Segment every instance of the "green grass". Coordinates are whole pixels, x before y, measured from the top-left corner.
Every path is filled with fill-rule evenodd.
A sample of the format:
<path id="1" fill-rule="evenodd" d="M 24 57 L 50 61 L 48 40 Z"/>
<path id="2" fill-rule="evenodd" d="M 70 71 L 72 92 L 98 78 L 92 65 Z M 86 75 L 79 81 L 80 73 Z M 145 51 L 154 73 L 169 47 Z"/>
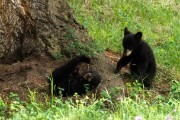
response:
<path id="1" fill-rule="evenodd" d="M 53 105 L 46 97 L 45 101 L 41 102 L 36 99 L 37 93 L 30 91 L 30 103 L 24 102 L 25 101 L 20 101 L 17 95 L 11 93 L 10 97 L 12 100 L 10 104 L 5 104 L 0 98 L 0 119 L 19 120 L 30 120 L 28 119 L 35 120 L 75 120 L 132 120 L 136 117 L 139 116 L 143 118 L 143 120 L 166 120 L 168 116 L 174 120 L 178 120 L 180 115 L 180 103 L 178 99 L 180 98 L 180 91 L 177 92 L 177 90 L 180 90 L 180 82 L 174 82 L 171 90 L 172 94 L 171 94 L 166 98 L 162 96 L 157 96 L 153 100 L 149 101 L 145 99 L 141 99 L 140 95 L 148 95 L 141 89 L 138 90 L 138 86 L 132 87 L 135 91 L 137 91 L 136 96 L 133 95 L 134 98 L 132 100 L 131 96 L 124 98 L 120 101 L 113 102 L 113 100 L 105 97 L 97 100 L 97 99 L 90 98 L 86 96 L 82 99 L 77 95 L 74 96 L 75 99 L 69 98 L 65 101 L 61 99 L 61 97 L 53 99 Z M 108 92 L 105 94 L 109 94 Z M 138 92 L 141 94 L 137 94 Z"/>
<path id="2" fill-rule="evenodd" d="M 166 120 L 168 116 L 174 120 L 178 120 L 180 115 L 180 82 L 176 81 L 173 81 L 170 91 L 170 94 L 166 97 L 159 95 L 152 94 L 152 91 L 145 91 L 139 87 L 141 85 L 135 82 L 132 87 L 129 83 L 127 89 L 131 90 L 131 94 L 127 97 L 123 97 L 120 101 L 115 100 L 113 96 L 119 93 L 115 92 L 110 94 L 104 90 L 104 97 L 97 99 L 93 97 L 84 96 L 83 98 L 77 95 L 72 98 L 71 97 L 64 100 L 60 97 L 53 97 L 53 102 L 49 99 L 47 95 L 44 95 L 44 101 L 42 102 L 37 99 L 37 92 L 29 90 L 29 98 L 30 102 L 28 103 L 19 99 L 18 95 L 11 93 L 8 98 L 12 101 L 6 104 L 1 98 L 0 101 L 0 119 L 19 120 L 30 120 L 28 119 L 35 120 L 72 120 L 132 120 L 136 117 L 139 116 L 143 118 L 143 120 Z"/>
<path id="3" fill-rule="evenodd" d="M 68 0 L 70 5 L 74 11 L 77 21 L 83 24 L 97 45 L 99 51 L 104 51 L 107 47 L 115 51 L 118 51 L 122 53 L 122 46 L 121 42 L 123 37 L 123 31 L 124 27 L 128 27 L 132 32 L 143 31 L 143 39 L 149 43 L 153 49 L 157 62 L 161 66 L 166 66 L 169 70 L 174 69 L 179 72 L 180 70 L 180 63 L 179 65 L 180 57 L 180 25 L 179 18 L 180 20 L 180 15 L 177 8 L 180 8 L 180 1 L 176 0 L 171 1 L 165 0 L 153 0 L 149 1 L 141 0 L 113 0 L 115 1 L 109 0 L 88 0 L 85 3 L 84 0 Z"/>
<path id="4" fill-rule="evenodd" d="M 134 92 L 133 94 L 123 98 L 120 101 L 114 100 L 113 96 L 109 97 L 109 93 L 104 91 L 105 96 L 100 99 L 96 99 L 93 97 L 91 98 L 86 95 L 83 99 L 77 95 L 74 95 L 74 98 L 68 98 L 64 100 L 60 97 L 53 97 L 53 103 L 49 100 L 47 95 L 44 96 L 45 100 L 42 102 L 38 101 L 37 97 L 36 97 L 38 93 L 29 90 L 29 98 L 30 102 L 28 103 L 20 100 L 16 94 L 11 93 L 9 97 L 11 100 L 11 102 L 7 104 L 0 98 L 0 119 L 19 120 L 30 120 L 28 119 L 35 120 L 73 120 L 132 120 L 139 115 L 143 120 L 166 120 L 168 116 L 174 120 L 179 120 L 180 112 L 180 100 L 179 102 L 180 94 L 180 82 L 176 81 L 173 81 L 169 96 L 165 97 L 158 95 L 154 95 L 149 91 L 145 91 L 136 83 L 134 83 L 134 86 L 129 86 L 128 89 L 130 89 Z M 152 97 L 154 99 L 147 100 L 148 97 Z M 117 95 L 116 91 L 113 95 Z"/>
<path id="5" fill-rule="evenodd" d="M 175 80 L 180 78 L 178 78 L 180 70 L 180 28 L 180 15 L 179 11 L 180 5 L 180 1 L 176 0 L 151 0 L 147 1 L 143 0 L 68 0 L 69 3 L 74 12 L 76 19 L 86 28 L 98 47 L 97 51 L 103 51 L 108 48 L 121 53 L 123 49 L 121 43 L 123 36 L 123 30 L 126 25 L 132 32 L 141 31 L 143 32 L 143 39 L 149 43 L 152 47 L 158 64 L 158 70 L 157 78 L 159 81 L 163 78 L 168 78 L 168 80 L 172 81 L 171 86 L 170 94 L 166 97 L 159 95 L 153 94 L 153 91 L 145 91 L 139 88 L 137 83 L 135 86 L 128 86 L 129 91 L 131 92 L 128 97 L 124 98 L 120 101 L 115 101 L 113 97 L 116 93 L 112 93 L 112 97 L 109 93 L 104 92 L 104 97 L 98 100 L 86 97 L 83 99 L 79 99 L 79 97 L 75 96 L 76 100 L 70 98 L 64 102 L 61 97 L 57 98 L 56 97 L 51 100 L 45 95 L 45 101 L 41 102 L 37 100 L 36 95 L 37 93 L 29 90 L 29 97 L 30 103 L 25 102 L 20 100 L 17 95 L 13 94 L 10 95 L 11 103 L 7 103 L 0 98 L 0 119 L 25 120 L 50 120 L 48 119 L 57 120 L 133 120 L 136 116 L 140 116 L 145 120 L 166 120 L 168 116 L 174 120 L 178 120 L 180 115 L 180 82 Z M 76 44 L 72 48 L 84 49 L 82 45 Z M 67 38 L 74 37 L 72 36 L 67 36 Z"/>

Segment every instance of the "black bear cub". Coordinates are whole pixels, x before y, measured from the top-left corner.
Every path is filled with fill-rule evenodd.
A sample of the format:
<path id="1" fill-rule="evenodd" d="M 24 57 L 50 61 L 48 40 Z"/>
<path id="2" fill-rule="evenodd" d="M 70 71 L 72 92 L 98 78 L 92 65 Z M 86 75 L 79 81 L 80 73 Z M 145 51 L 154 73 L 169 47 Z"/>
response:
<path id="1" fill-rule="evenodd" d="M 63 97 L 64 97 L 72 95 L 75 93 L 77 93 L 80 95 L 86 93 L 86 89 L 87 89 L 85 85 L 89 85 L 90 90 L 91 90 L 96 87 L 97 87 L 100 82 L 100 77 L 98 73 L 94 71 L 86 71 L 86 73 L 84 73 L 84 76 L 80 76 L 77 72 L 74 72 L 77 66 L 82 62 L 89 64 L 91 59 L 85 56 L 78 56 L 71 60 L 67 63 L 60 67 L 55 69 L 52 73 L 53 82 L 53 91 L 54 95 L 60 95 L 60 91 Z M 50 80 L 49 82 L 51 82 Z M 49 85 L 51 86 L 51 84 Z M 52 89 L 51 87 L 50 88 Z"/>
<path id="2" fill-rule="evenodd" d="M 87 92 L 92 90 L 96 88 L 100 83 L 101 82 L 100 75 L 95 71 L 90 70 L 92 69 L 87 69 L 85 68 L 83 72 L 79 72 L 81 71 L 80 69 L 84 67 L 80 64 L 80 66 L 79 64 L 80 68 L 76 67 L 78 68 L 74 68 L 76 69 L 71 75 L 70 79 L 69 90 L 66 94 L 71 95 L 75 94 L 73 93 L 78 93 L 78 95 L 81 95 L 87 93 Z"/>
<path id="3" fill-rule="evenodd" d="M 142 32 L 138 32 L 135 34 L 131 33 L 126 27 L 124 30 L 123 47 L 124 49 L 122 58 L 118 61 L 115 73 L 118 73 L 121 69 L 123 67 L 129 63 L 130 63 L 130 70 L 133 75 L 144 84 L 145 87 L 150 88 L 152 87 L 152 81 L 155 76 L 156 72 L 156 63 L 153 52 L 149 45 L 145 42 L 142 39 Z"/>

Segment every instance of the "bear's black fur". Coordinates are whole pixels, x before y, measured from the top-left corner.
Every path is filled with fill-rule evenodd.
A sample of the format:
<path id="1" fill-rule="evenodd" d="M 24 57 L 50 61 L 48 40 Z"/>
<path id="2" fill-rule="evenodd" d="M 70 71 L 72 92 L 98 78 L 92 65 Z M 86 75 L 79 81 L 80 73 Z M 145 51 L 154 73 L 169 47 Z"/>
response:
<path id="1" fill-rule="evenodd" d="M 100 79 L 99 74 L 95 72 L 90 72 L 89 70 L 89 73 L 94 73 L 90 75 L 92 76 L 92 77 L 91 81 L 86 80 L 86 78 L 84 76 L 82 77 L 77 74 L 73 73 L 73 72 L 78 65 L 82 62 L 90 64 L 90 60 L 91 59 L 85 56 L 79 56 L 75 58 L 74 58 L 64 65 L 57 68 L 52 72 L 53 84 L 53 89 L 54 95 L 61 95 L 59 94 L 61 91 L 62 96 L 66 96 L 73 95 L 76 91 L 79 95 L 80 94 L 86 93 L 85 92 L 84 84 L 88 84 L 90 85 L 90 89 L 96 87 L 100 83 Z M 88 74 L 88 72 L 85 73 Z M 51 84 L 50 85 L 51 87 Z"/>
<path id="2" fill-rule="evenodd" d="M 74 93 L 78 93 L 78 95 L 81 95 L 87 93 L 87 92 L 92 90 L 96 88 L 99 84 L 101 81 L 99 74 L 95 71 L 87 71 L 83 73 L 83 76 L 78 75 L 74 75 L 70 77 L 69 88 L 69 90 L 65 93 L 68 95 L 73 95 Z"/>
<path id="3" fill-rule="evenodd" d="M 120 69 L 129 63 L 130 63 L 130 72 L 136 76 L 138 80 L 141 80 L 145 87 L 149 88 L 152 87 L 152 81 L 155 76 L 156 70 L 156 63 L 153 52 L 149 45 L 145 42 L 142 39 L 142 32 L 137 32 L 136 34 L 132 34 L 126 27 L 124 30 L 123 46 L 124 50 L 122 58 L 118 61 L 115 73 L 118 73 Z M 132 52 L 128 55 L 127 56 L 128 51 L 130 51 Z"/>

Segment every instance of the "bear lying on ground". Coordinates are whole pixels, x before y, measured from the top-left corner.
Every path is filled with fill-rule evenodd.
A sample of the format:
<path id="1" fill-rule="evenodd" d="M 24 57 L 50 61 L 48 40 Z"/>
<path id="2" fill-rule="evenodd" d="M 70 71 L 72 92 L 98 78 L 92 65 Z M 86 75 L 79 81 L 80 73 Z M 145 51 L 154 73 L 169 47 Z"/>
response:
<path id="1" fill-rule="evenodd" d="M 60 92 L 63 97 L 64 97 L 72 95 L 75 93 L 78 93 L 79 95 L 84 94 L 89 90 L 89 91 L 97 87 L 101 81 L 100 78 L 99 74 L 97 72 L 90 70 L 86 70 L 81 76 L 78 72 L 77 67 L 81 62 L 83 62 L 89 65 L 91 59 L 85 56 L 78 56 L 71 60 L 67 63 L 60 67 L 55 69 L 52 73 L 53 83 L 53 91 L 54 95 L 60 95 Z M 51 84 L 50 85 L 51 87 Z"/>
<path id="2" fill-rule="evenodd" d="M 145 87 L 150 88 L 152 87 L 152 81 L 155 76 L 156 70 L 156 63 L 154 55 L 152 50 L 148 44 L 142 40 L 142 32 L 138 32 L 135 34 L 131 33 L 126 27 L 124 30 L 123 47 L 124 49 L 122 58 L 118 61 L 115 73 L 118 73 L 121 69 L 123 67 L 129 63 L 130 63 L 130 70 L 133 75 L 135 75 L 136 79 L 140 80 L 144 85 Z"/>
<path id="3" fill-rule="evenodd" d="M 78 94 L 83 94 L 87 92 L 88 91 L 90 91 L 97 87 L 100 84 L 101 80 L 100 75 L 95 71 L 93 71 L 92 66 L 91 68 L 90 64 L 82 63 L 78 64 L 77 66 L 71 75 L 73 76 L 69 78 L 71 78 L 75 79 L 71 82 L 75 82 L 73 83 L 77 85 L 72 85 L 71 83 L 72 87 L 71 86 L 72 90 L 73 91 L 74 91 L 73 93 L 77 91 L 79 91 Z"/>

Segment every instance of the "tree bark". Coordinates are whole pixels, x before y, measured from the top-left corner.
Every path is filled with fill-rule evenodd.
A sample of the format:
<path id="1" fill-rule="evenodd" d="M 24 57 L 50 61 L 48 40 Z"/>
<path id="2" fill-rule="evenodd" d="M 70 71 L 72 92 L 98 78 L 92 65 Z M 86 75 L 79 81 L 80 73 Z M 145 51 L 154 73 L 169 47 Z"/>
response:
<path id="1" fill-rule="evenodd" d="M 71 10 L 65 0 L 51 0 L 53 1 L 47 0 L 0 0 L 0 63 L 10 64 L 18 61 L 22 61 L 26 58 L 30 56 L 39 56 L 43 54 L 55 55 L 58 54 L 66 54 L 68 50 L 69 45 L 73 42 L 80 41 L 84 43 L 91 40 L 83 26 L 79 25 L 74 18 Z M 73 54 L 72 52 L 67 54 Z"/>

